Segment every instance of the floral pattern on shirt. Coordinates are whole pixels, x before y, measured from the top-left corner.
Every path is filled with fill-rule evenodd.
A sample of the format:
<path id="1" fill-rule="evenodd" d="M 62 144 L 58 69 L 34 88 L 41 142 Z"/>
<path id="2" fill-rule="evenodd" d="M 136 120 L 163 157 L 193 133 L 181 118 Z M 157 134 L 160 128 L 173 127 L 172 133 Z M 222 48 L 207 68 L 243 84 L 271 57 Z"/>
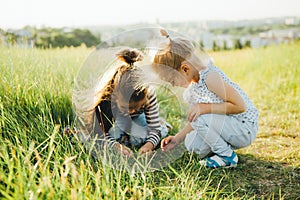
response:
<path id="1" fill-rule="evenodd" d="M 230 80 L 222 70 L 218 68 L 213 65 L 209 65 L 211 66 L 206 67 L 206 69 L 199 71 L 200 78 L 198 82 L 194 83 L 191 83 L 189 87 L 184 91 L 183 95 L 184 101 L 185 101 L 191 105 L 193 105 L 197 103 L 222 103 L 225 101 L 224 100 L 208 89 L 206 83 L 206 78 L 208 74 L 212 72 L 216 72 L 221 76 L 223 80 L 234 88 L 240 94 L 243 99 L 245 104 L 246 104 L 246 111 L 242 113 L 238 114 L 233 114 L 231 115 L 235 117 L 242 121 L 249 121 L 255 123 L 257 123 L 258 117 L 258 110 L 250 99 L 246 94 L 240 87 L 240 86 Z"/>

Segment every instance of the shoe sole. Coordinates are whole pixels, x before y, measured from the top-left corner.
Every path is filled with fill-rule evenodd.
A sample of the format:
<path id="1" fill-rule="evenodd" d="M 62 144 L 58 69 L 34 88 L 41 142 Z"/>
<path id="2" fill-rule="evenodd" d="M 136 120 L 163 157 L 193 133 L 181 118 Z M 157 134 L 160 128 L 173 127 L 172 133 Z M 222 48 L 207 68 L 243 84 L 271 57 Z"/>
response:
<path id="1" fill-rule="evenodd" d="M 205 167 L 208 168 L 213 169 L 224 168 L 228 169 L 229 168 L 236 168 L 237 166 L 237 164 L 234 164 L 227 166 L 211 167 L 207 166 L 206 167 L 205 163 L 201 163 L 200 161 L 200 165 Z"/>
<path id="2" fill-rule="evenodd" d="M 236 168 L 237 166 L 237 164 L 233 164 L 235 165 L 225 166 L 221 166 L 217 168 Z"/>

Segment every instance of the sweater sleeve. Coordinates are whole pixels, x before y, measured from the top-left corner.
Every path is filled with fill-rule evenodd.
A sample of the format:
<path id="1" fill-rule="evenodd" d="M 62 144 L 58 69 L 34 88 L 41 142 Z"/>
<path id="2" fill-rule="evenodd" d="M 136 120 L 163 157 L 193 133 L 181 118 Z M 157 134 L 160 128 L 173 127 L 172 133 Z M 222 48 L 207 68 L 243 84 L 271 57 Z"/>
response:
<path id="1" fill-rule="evenodd" d="M 155 145 L 156 146 L 157 146 L 161 138 L 161 128 L 159 114 L 158 103 L 155 91 L 153 90 L 155 89 L 149 89 L 148 99 L 145 106 L 145 112 L 146 120 L 148 125 L 149 131 L 147 137 L 147 143 L 148 141 Z"/>

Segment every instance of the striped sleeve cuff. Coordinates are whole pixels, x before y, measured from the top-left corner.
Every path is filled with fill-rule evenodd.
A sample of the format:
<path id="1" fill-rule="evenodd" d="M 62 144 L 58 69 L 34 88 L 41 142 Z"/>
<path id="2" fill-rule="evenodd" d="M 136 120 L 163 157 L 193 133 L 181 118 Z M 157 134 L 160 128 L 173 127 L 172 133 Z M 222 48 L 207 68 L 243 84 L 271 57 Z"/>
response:
<path id="1" fill-rule="evenodd" d="M 151 142 L 154 146 L 155 147 L 157 146 L 160 140 L 161 136 L 160 131 L 154 132 L 150 131 L 152 132 L 149 132 L 146 142 Z"/>

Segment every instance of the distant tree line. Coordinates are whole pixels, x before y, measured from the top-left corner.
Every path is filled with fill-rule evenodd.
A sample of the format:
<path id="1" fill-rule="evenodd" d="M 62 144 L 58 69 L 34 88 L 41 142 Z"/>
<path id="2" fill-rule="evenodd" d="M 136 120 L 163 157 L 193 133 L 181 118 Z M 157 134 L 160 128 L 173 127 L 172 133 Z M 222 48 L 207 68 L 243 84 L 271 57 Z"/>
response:
<path id="1" fill-rule="evenodd" d="M 222 44 L 219 43 L 215 40 L 212 41 L 212 51 L 220 51 L 225 50 L 236 49 L 251 48 L 251 42 L 252 41 L 248 40 L 243 43 L 241 41 L 239 38 L 233 40 L 233 46 L 232 44 L 230 48 L 226 40 L 223 40 Z M 205 49 L 205 47 L 202 40 L 200 40 L 199 43 L 200 47 L 204 49 Z"/>
<path id="2" fill-rule="evenodd" d="M 71 46 L 75 47 L 83 45 L 89 47 L 98 45 L 101 41 L 100 35 L 97 37 L 88 30 L 86 29 L 81 29 L 59 28 L 44 28 L 38 29 L 30 27 L 26 27 L 19 30 L 11 30 L 5 31 L 0 29 L 0 44 L 3 43 L 7 45 L 25 45 L 32 46 L 40 48 L 50 48 L 67 47 L 71 47 Z"/>
<path id="3" fill-rule="evenodd" d="M 235 27 L 221 28 L 211 29 L 210 32 L 216 35 L 224 34 L 235 35 L 246 35 L 248 34 L 253 35 L 272 30 L 282 30 L 292 28 L 299 28 L 300 26 L 300 24 L 291 25 L 281 24 L 266 24 L 262 26 L 245 26 Z"/>

